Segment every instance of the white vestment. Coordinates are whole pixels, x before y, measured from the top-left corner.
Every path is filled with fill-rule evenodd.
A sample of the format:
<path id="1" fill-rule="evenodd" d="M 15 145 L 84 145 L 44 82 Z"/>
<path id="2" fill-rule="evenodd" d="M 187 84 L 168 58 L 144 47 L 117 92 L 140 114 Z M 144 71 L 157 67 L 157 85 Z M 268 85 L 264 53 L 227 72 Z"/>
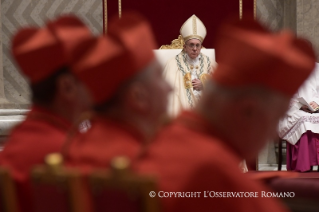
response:
<path id="1" fill-rule="evenodd" d="M 168 112 L 170 116 L 174 117 L 180 113 L 184 109 L 192 108 L 201 96 L 201 91 L 197 91 L 193 89 L 191 81 L 194 79 L 200 79 L 203 84 L 208 75 L 211 71 L 212 63 L 208 56 L 201 53 L 197 58 L 193 60 L 189 58 L 187 54 L 182 51 L 182 52 L 173 58 L 169 60 L 164 69 L 164 77 L 172 87 L 173 89 L 169 97 Z"/>
<path id="2" fill-rule="evenodd" d="M 298 91 L 291 100 L 290 107 L 286 115 L 279 123 L 279 137 L 287 141 L 293 145 L 295 145 L 303 134 L 307 131 L 311 131 L 314 133 L 319 133 L 319 113 L 315 113 L 311 114 L 299 109 L 302 105 L 298 102 L 297 98 L 302 97 L 309 103 L 313 101 L 319 104 L 319 64 L 317 63 L 314 71 L 308 79 L 304 83 L 299 89 Z"/>

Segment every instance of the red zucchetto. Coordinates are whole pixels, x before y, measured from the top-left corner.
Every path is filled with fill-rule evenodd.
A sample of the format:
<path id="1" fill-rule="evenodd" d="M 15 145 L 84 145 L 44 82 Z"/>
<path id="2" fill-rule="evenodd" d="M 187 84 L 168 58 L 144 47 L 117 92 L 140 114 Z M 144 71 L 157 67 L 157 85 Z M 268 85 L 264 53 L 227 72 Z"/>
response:
<path id="1" fill-rule="evenodd" d="M 213 80 L 218 83 L 230 87 L 240 87 L 252 85 L 260 85 L 282 93 L 289 96 L 293 95 L 304 81 L 311 73 L 315 66 L 316 59 L 315 54 L 310 44 L 305 40 L 296 38 L 292 32 L 284 31 L 277 33 L 273 33 L 267 30 L 255 21 L 249 20 L 246 20 L 224 25 L 219 32 L 217 39 L 216 54 L 218 61 L 218 66 L 212 75 Z"/>
<path id="2" fill-rule="evenodd" d="M 66 15 L 61 17 L 54 21 L 50 22 L 47 24 L 47 28 L 51 30 L 54 35 L 63 43 L 65 54 L 65 56 L 69 57 L 71 52 L 77 45 L 85 40 L 92 38 L 93 36 L 89 28 L 78 18 L 74 16 L 70 15 Z M 66 58 L 68 62 L 70 58 Z"/>
<path id="3" fill-rule="evenodd" d="M 84 39 L 92 36 L 89 29 L 76 17 L 69 16 L 65 16 L 49 23 L 44 28 L 24 28 L 17 32 L 12 41 L 12 53 L 21 70 L 29 79 L 31 83 L 36 83 L 48 77 L 61 68 L 69 65 L 69 61 L 67 57 L 70 54 L 68 52 Z"/>
<path id="4" fill-rule="evenodd" d="M 112 97 L 121 85 L 140 72 L 155 59 L 153 51 L 156 46 L 152 31 L 148 22 L 141 15 L 131 12 L 133 13 L 124 13 L 121 19 L 112 20 L 108 28 L 108 35 L 85 42 L 84 42 L 72 53 L 73 61 L 72 70 L 86 85 L 91 94 L 96 105 L 103 103 Z"/>

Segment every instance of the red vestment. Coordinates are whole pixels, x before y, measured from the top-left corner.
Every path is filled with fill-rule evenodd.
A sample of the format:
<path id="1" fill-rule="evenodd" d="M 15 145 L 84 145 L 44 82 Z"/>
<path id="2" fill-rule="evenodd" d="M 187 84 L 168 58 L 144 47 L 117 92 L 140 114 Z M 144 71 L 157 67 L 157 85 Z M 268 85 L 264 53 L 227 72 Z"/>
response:
<path id="1" fill-rule="evenodd" d="M 34 106 L 27 115 L 25 121 L 14 128 L 5 143 L 4 149 L 0 154 L 0 165 L 8 168 L 10 171 L 17 184 L 17 193 L 20 206 L 23 210 L 21 211 L 32 211 L 31 207 L 31 197 L 28 183 L 30 171 L 35 165 L 42 164 L 44 163 L 44 159 L 47 154 L 55 152 L 60 152 L 63 144 L 66 138 L 66 134 L 71 125 L 68 121 L 39 106 Z"/>
<path id="2" fill-rule="evenodd" d="M 217 137 L 208 124 L 199 117 L 192 113 L 184 113 L 175 121 L 160 132 L 155 141 L 147 150 L 143 143 L 143 138 L 131 128 L 116 122 L 100 118 L 93 120 L 91 129 L 87 132 L 76 135 L 67 146 L 66 157 L 70 165 L 80 167 L 84 172 L 89 172 L 97 168 L 108 168 L 112 158 L 121 155 L 129 157 L 133 164 L 133 170 L 138 173 L 155 175 L 158 179 L 159 191 L 167 192 L 181 192 L 180 197 L 175 193 L 176 197 L 160 198 L 161 204 L 165 212 L 181 211 L 185 212 L 190 211 L 259 211 L 264 212 L 269 211 L 273 212 L 286 211 L 276 198 L 260 197 L 270 192 L 268 188 L 253 180 L 247 175 L 240 172 L 239 165 L 241 160 L 226 143 L 222 142 L 221 137 Z M 226 195 L 237 195 L 237 197 L 216 197 L 225 194 L 219 192 L 234 192 Z M 199 196 L 194 196 L 195 192 L 201 192 Z M 193 195 L 189 199 L 186 195 Z M 192 194 L 184 192 L 194 192 Z"/>
<path id="3" fill-rule="evenodd" d="M 141 144 L 143 141 L 143 136 L 136 130 L 132 127 L 125 124 L 103 118 L 94 118 L 91 122 L 91 127 L 86 133 L 78 133 L 67 143 L 64 154 L 67 163 L 71 166 L 77 166 L 81 167 L 82 171 L 87 172 L 97 168 L 108 168 L 112 159 L 117 156 L 126 156 L 131 159 L 134 159 L 139 153 L 141 149 Z"/>
<path id="4" fill-rule="evenodd" d="M 227 143 L 223 136 L 214 131 L 204 119 L 192 112 L 183 112 L 175 121 L 160 132 L 154 143 L 150 147 L 146 154 L 136 165 L 139 172 L 158 176 L 159 193 L 157 195 L 166 196 L 165 192 L 179 192 L 185 197 L 178 197 L 179 193 L 173 193 L 173 197 L 160 198 L 163 208 L 165 212 L 221 211 L 241 211 L 245 212 L 249 211 L 268 212 L 287 211 L 278 201 L 276 198 L 261 197 L 269 191 L 269 189 L 257 182 L 250 179 L 248 175 L 241 173 L 239 167 L 240 159 Z M 186 198 L 187 193 L 182 192 L 194 192 L 187 195 L 193 195 L 193 197 Z M 196 191 L 201 192 L 199 196 L 194 197 Z M 226 197 L 230 195 L 240 195 L 236 197 Z M 255 192 L 249 194 L 239 192 Z"/>

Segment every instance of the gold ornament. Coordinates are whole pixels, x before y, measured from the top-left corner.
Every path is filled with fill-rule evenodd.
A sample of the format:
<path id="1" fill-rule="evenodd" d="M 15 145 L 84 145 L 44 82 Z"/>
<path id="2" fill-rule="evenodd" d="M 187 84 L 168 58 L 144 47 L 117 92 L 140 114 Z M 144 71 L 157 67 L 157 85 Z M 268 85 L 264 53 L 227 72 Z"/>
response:
<path id="1" fill-rule="evenodd" d="M 192 87 L 191 74 L 190 73 L 186 73 L 184 76 L 184 85 L 185 89 L 188 89 Z"/>

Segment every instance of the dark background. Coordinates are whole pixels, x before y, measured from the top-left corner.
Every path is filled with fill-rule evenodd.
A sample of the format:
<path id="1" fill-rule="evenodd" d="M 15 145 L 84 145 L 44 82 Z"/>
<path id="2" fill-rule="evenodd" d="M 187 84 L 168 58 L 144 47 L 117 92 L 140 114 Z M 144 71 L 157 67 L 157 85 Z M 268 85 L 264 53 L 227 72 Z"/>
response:
<path id="1" fill-rule="evenodd" d="M 180 28 L 185 21 L 194 14 L 203 22 L 207 30 L 207 35 L 203 44 L 207 48 L 214 48 L 213 44 L 215 36 L 215 33 L 223 19 L 224 19 L 230 16 L 239 17 L 239 0 L 164 0 L 121 0 L 122 4 L 122 13 L 126 10 L 136 10 L 143 14 L 151 22 L 158 44 L 158 48 L 162 45 L 170 44 L 172 40 L 178 37 Z M 110 20 L 114 16 L 118 16 L 118 0 L 107 0 L 107 20 Z M 243 0 L 243 17 L 253 17 L 254 0 Z"/>

